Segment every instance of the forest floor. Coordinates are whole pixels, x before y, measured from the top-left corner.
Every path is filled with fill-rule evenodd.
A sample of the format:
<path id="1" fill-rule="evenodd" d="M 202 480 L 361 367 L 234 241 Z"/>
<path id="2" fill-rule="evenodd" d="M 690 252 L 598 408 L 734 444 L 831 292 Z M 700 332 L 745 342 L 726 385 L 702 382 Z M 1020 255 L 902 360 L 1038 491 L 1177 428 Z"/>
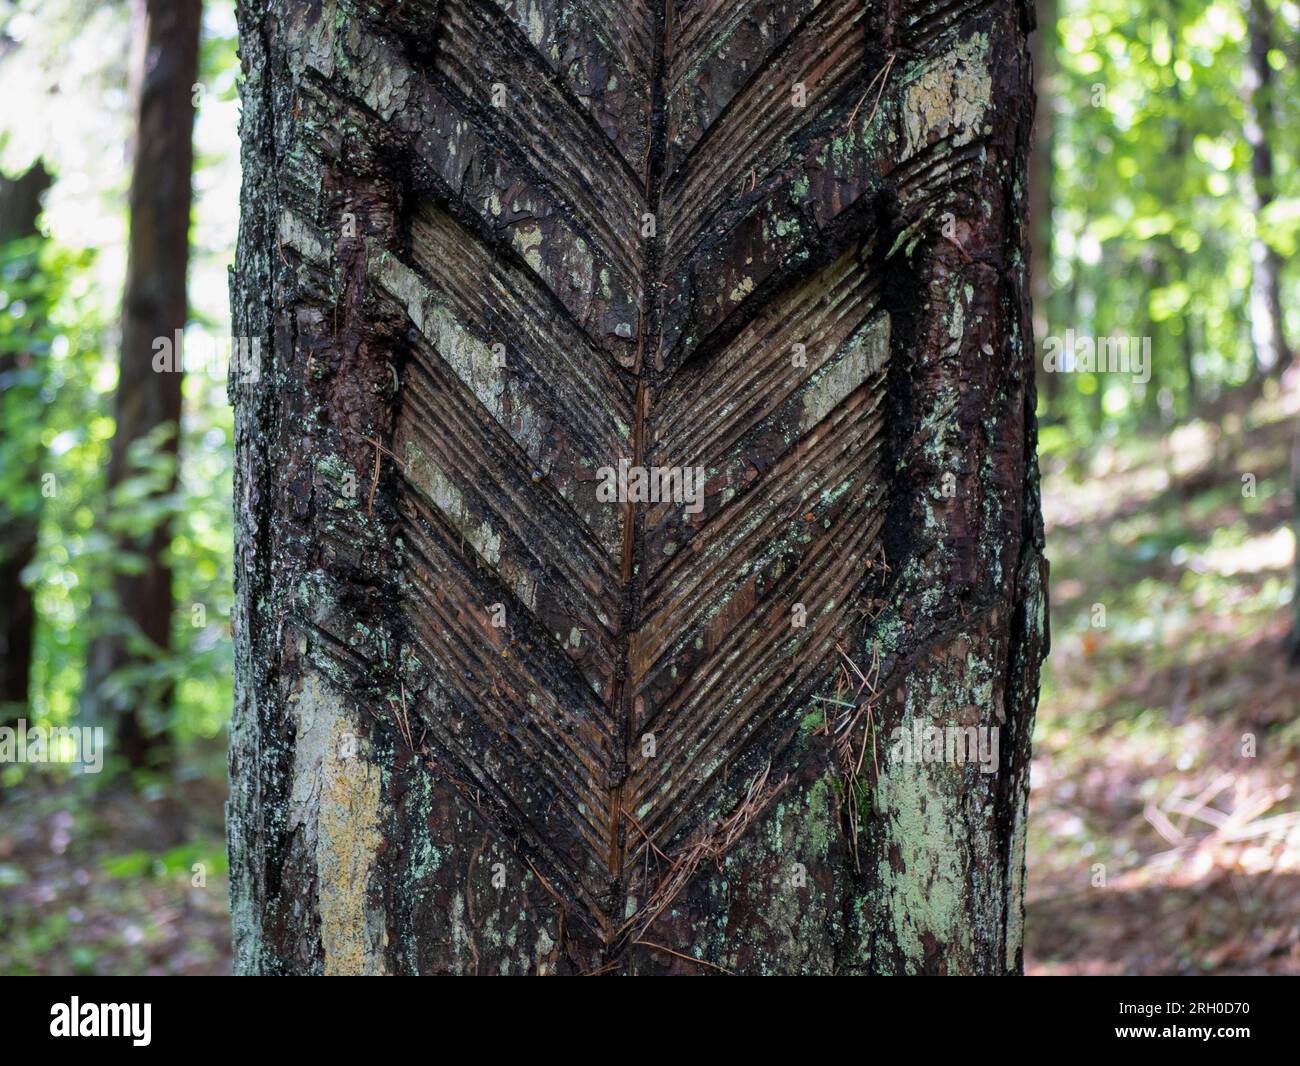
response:
<path id="1" fill-rule="evenodd" d="M 1029 824 L 1026 965 L 1029 974 L 1300 974 L 1300 797 L 1297 793 L 1297 750 L 1300 746 L 1300 671 L 1288 671 L 1286 657 L 1293 551 L 1289 457 L 1298 411 L 1276 398 L 1215 423 L 1191 422 L 1166 436 L 1102 444 L 1081 462 L 1043 461 L 1043 499 L 1051 573 L 1052 644 L 1035 731 Z"/>
<path id="2" fill-rule="evenodd" d="M 223 823 L 226 781 L 211 773 L 167 786 L 128 787 L 125 781 L 103 785 L 86 775 L 59 780 L 44 772 L 28 775 L 21 788 L 0 800 L 0 974 L 74 975 L 79 974 L 209 975 L 230 973 L 231 955 L 226 854 Z"/>
<path id="3" fill-rule="evenodd" d="M 1036 735 L 1031 798 L 1026 965 L 1029 974 L 1300 973 L 1300 797 L 1297 793 L 1300 677 L 1284 664 L 1292 552 L 1288 452 L 1299 411 L 1263 400 L 1246 414 L 1185 425 L 1164 436 L 1102 444 L 1067 463 L 1053 450 L 1051 429 L 1044 430 L 1044 507 L 1052 572 L 1052 653 L 1045 671 Z M 35 773 L 0 801 L 0 973 L 82 973 L 217 974 L 231 971 L 220 755 L 210 751 L 184 783 L 140 788 Z M 1242 495 L 1242 474 L 1254 475 L 1254 495 Z"/>

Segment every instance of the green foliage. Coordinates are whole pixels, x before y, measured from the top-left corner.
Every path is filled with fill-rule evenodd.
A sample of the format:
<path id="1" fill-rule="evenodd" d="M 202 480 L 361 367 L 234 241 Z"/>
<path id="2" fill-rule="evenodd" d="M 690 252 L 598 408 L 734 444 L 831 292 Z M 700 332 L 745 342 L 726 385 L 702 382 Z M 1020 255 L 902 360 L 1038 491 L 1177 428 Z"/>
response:
<path id="1" fill-rule="evenodd" d="M 73 266 L 65 259 L 47 255 L 42 263 L 42 241 L 37 237 L 11 242 L 0 249 L 0 527 L 38 518 L 42 504 L 42 482 L 34 476 L 46 449 L 38 413 L 42 404 L 52 399 L 46 375 L 55 336 L 49 322 L 49 308 L 58 299 L 60 287 Z"/>
<path id="2" fill-rule="evenodd" d="M 109 677 L 106 694 L 139 703 L 148 724 L 169 730 L 182 746 L 177 772 L 222 775 L 221 740 L 231 705 L 232 418 L 223 381 L 193 372 L 185 379 L 182 423 L 132 447 L 129 477 L 108 497 L 104 477 L 112 438 L 118 326 L 124 271 L 126 154 L 130 107 L 126 64 L 129 5 L 71 0 L 0 2 L 0 32 L 18 44 L 0 56 L 0 88 L 32 97 L 33 107 L 10 110 L 0 124 L 0 154 L 14 173 L 40 154 L 57 177 L 46 198 L 42 237 L 0 251 L 0 352 L 29 352 L 19 370 L 6 376 L 0 409 L 0 523 L 20 515 L 39 515 L 39 549 L 24 577 L 34 590 L 38 619 L 28 720 L 34 724 L 67 724 L 77 718 L 87 650 L 98 633 L 125 631 L 142 662 Z M 191 246 L 189 331 L 229 334 L 224 272 L 233 253 L 236 77 L 239 69 L 229 0 L 209 0 L 200 63 L 202 93 L 196 125 L 195 210 Z M 174 532 L 166 556 L 173 569 L 174 610 L 171 653 L 160 654 L 113 609 L 112 575 L 140 570 L 147 533 L 166 520 Z M 180 432 L 177 490 L 165 492 L 176 464 L 163 439 Z M 8 765 L 0 784 L 13 786 L 27 768 Z"/>
<path id="3" fill-rule="evenodd" d="M 1278 199 L 1256 220 L 1245 197 L 1252 155 L 1243 135 L 1246 26 L 1238 0 L 1061 0 L 1058 20 L 1042 30 L 1053 37 L 1055 67 L 1043 106 L 1051 109 L 1053 138 L 1052 293 L 1046 310 L 1050 334 L 1063 335 L 1068 328 L 1094 336 L 1151 336 L 1153 371 L 1149 386 L 1120 375 L 1062 374 L 1047 415 L 1069 431 L 1044 437 L 1047 450 L 1071 449 L 1083 436 L 1163 415 L 1165 421 L 1193 414 L 1196 401 L 1246 381 L 1254 367 L 1249 321 L 1250 243 L 1257 230 L 1283 257 L 1292 255 L 1300 228 L 1296 150 L 1300 113 L 1288 105 L 1300 91 L 1293 55 L 1274 51 L 1276 136 L 1271 141 Z M 1286 18 L 1274 9 L 1275 41 L 1295 36 L 1295 9 L 1289 6 Z M 1291 267 L 1284 274 L 1283 306 L 1295 308 L 1299 278 Z M 1299 325 L 1293 312 L 1288 335 L 1295 339 Z"/>
<path id="4" fill-rule="evenodd" d="M 112 877 L 129 879 L 149 876 L 161 879 L 192 878 L 196 866 L 203 868 L 205 875 L 225 874 L 229 868 L 224 841 L 205 840 L 180 845 L 160 853 L 142 850 L 107 856 L 101 862 L 102 869 Z"/>

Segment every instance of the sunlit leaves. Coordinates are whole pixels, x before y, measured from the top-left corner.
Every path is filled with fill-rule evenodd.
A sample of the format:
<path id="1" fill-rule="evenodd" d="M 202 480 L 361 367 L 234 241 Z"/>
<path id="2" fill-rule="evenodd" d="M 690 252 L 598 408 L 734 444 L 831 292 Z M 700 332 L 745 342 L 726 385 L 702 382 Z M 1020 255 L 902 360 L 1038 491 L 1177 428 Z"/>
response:
<path id="1" fill-rule="evenodd" d="M 1055 333 L 1071 327 L 1096 334 L 1152 334 L 1155 386 L 1185 393 L 1189 364 L 1215 376 L 1201 385 L 1229 385 L 1243 380 L 1253 367 L 1246 294 L 1250 277 L 1250 240 L 1257 228 L 1245 197 L 1252 153 L 1244 138 L 1243 65 L 1247 26 L 1237 0 L 1062 0 L 1056 25 L 1056 67 L 1050 87 L 1054 132 L 1052 297 L 1046 315 Z M 1273 155 L 1279 198 L 1258 221 L 1258 232 L 1285 256 L 1293 255 L 1300 237 L 1295 145 L 1300 131 L 1295 109 L 1281 106 Z M 1097 423 L 1112 411 L 1127 417 L 1140 413 L 1150 400 L 1140 385 L 1107 381 L 1105 403 L 1094 403 L 1095 390 L 1077 375 L 1061 387 L 1054 416 Z M 1290 37 L 1279 19 L 1278 47 L 1270 57 L 1279 102 L 1294 99 L 1300 87 L 1284 44 Z M 1284 304 L 1295 306 L 1296 278 L 1289 265 L 1284 277 Z M 1132 401 L 1117 403 L 1109 394 L 1112 385 Z M 1183 338 L 1191 336 L 1194 349 L 1189 360 Z M 1292 0 L 1282 5 L 1299 18 Z"/>

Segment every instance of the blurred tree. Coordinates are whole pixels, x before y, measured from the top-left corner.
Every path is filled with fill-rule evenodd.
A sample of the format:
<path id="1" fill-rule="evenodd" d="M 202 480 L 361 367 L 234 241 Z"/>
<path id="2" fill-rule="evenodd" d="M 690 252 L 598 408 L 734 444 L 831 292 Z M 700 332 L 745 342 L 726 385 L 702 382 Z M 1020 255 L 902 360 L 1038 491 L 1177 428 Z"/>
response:
<path id="1" fill-rule="evenodd" d="M 1294 542 L 1296 547 L 1293 571 L 1292 598 L 1292 626 L 1289 643 L 1290 659 L 1293 664 L 1300 666 L 1300 433 L 1297 433 L 1292 449 L 1292 486 Z"/>
<path id="2" fill-rule="evenodd" d="M 1252 212 L 1254 225 L 1250 248 L 1252 270 L 1249 308 L 1251 334 L 1258 373 L 1281 372 L 1291 362 L 1291 351 L 1287 343 L 1281 291 L 1282 257 L 1264 237 L 1264 215 L 1277 199 L 1274 160 L 1276 133 L 1275 75 L 1269 57 L 1275 46 L 1275 15 L 1267 0 L 1243 0 L 1247 29 L 1244 65 L 1245 120 L 1242 131 L 1251 151 L 1250 166 L 1244 181 L 1246 207 Z M 1289 647 L 1292 662 L 1300 662 L 1300 432 L 1293 447 L 1292 463 L 1294 512 L 1293 519 L 1297 547 L 1292 600 L 1293 621 Z"/>
<path id="3" fill-rule="evenodd" d="M 1250 245 L 1252 272 L 1250 299 L 1250 325 L 1257 370 L 1265 373 L 1281 371 L 1289 361 L 1280 290 L 1281 260 L 1278 252 L 1264 239 L 1262 217 L 1276 198 L 1273 145 L 1276 138 L 1274 89 L 1275 77 L 1270 62 L 1270 53 L 1274 47 L 1274 15 L 1266 0 L 1244 0 L 1247 29 L 1244 58 L 1245 119 L 1242 131 L 1251 151 L 1250 165 L 1244 176 L 1246 206 L 1253 216 L 1253 235 Z"/>
<path id="4" fill-rule="evenodd" d="M 1258 374 L 1254 320 L 1279 340 L 1279 365 L 1287 359 L 1280 318 L 1296 289 L 1290 257 L 1300 238 L 1300 213 L 1295 162 L 1296 110 L 1275 105 L 1297 93 L 1296 68 L 1282 49 L 1293 35 L 1268 0 L 1059 0 L 1052 104 L 1055 171 L 1053 185 L 1055 303 L 1038 305 L 1055 333 L 1071 328 L 1094 335 L 1151 334 L 1152 380 L 1144 385 L 1126 375 L 1077 373 L 1064 378 L 1045 441 L 1067 450 L 1094 433 L 1136 428 L 1155 419 L 1214 417 L 1224 393 Z M 1249 196 L 1257 187 L 1272 197 L 1252 208 Z M 1252 65 L 1260 91 L 1249 92 Z M 1248 131 L 1261 149 L 1256 153 L 1242 131 Z M 1252 316 L 1252 304 L 1272 311 Z"/>
<path id="5" fill-rule="evenodd" d="M 0 716 L 0 721 L 21 716 L 28 700 L 35 621 L 33 592 L 22 582 L 22 573 L 35 556 L 42 499 L 40 424 L 34 417 L 44 373 L 40 351 L 46 309 L 40 293 L 33 288 L 39 274 L 37 228 L 42 198 L 52 179 L 40 161 L 17 178 L 0 177 L 0 265 L 7 306 L 22 308 L 18 328 L 0 333 L 0 392 L 3 396 L 2 439 L 0 446 L 5 491 L 0 502 Z"/>
<path id="6" fill-rule="evenodd" d="M 1057 0 L 1036 0 L 1037 30 L 1030 38 L 1036 101 L 1032 149 L 1029 162 L 1029 215 L 1031 226 L 1030 274 L 1035 343 L 1040 345 L 1049 332 L 1049 308 L 1052 290 L 1051 278 L 1052 262 L 1053 95 L 1052 74 L 1055 67 Z M 1035 359 L 1035 371 L 1039 386 L 1040 404 L 1046 418 L 1058 417 L 1061 375 L 1044 372 L 1042 359 Z"/>
<path id="7" fill-rule="evenodd" d="M 127 275 L 122 309 L 120 372 L 114 400 L 115 430 L 107 472 L 109 496 L 129 482 L 142 440 L 172 460 L 164 492 L 173 493 L 181 411 L 181 351 L 165 346 L 176 362 L 154 368 L 158 345 L 172 346 L 185 326 L 193 156 L 192 138 L 201 16 L 201 0 L 138 0 L 135 72 L 138 115 L 133 142 Z M 119 531 L 118 549 L 126 564 L 114 577 L 115 602 L 102 604 L 100 621 L 113 616 L 115 623 L 95 639 L 88 657 L 82 707 L 94 717 L 114 720 L 118 750 L 134 768 L 156 760 L 167 745 L 166 731 L 149 727 L 138 691 L 118 674 L 171 647 L 172 577 L 167 554 L 173 527 L 164 509 L 148 529 Z M 169 690 L 160 709 L 171 701 Z"/>

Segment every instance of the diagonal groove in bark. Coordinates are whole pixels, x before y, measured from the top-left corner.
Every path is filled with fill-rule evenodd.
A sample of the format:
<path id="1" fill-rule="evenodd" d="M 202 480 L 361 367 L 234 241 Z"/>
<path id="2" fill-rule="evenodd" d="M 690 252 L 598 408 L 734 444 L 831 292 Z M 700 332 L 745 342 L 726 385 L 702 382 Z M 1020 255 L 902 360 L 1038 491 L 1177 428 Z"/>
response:
<path id="1" fill-rule="evenodd" d="M 763 81 L 774 82 L 778 95 L 788 90 L 792 80 L 784 77 L 808 58 L 797 47 L 810 45 L 803 32 L 810 24 L 823 32 L 809 12 L 816 10 L 816 0 L 774 0 L 756 5 L 718 5 L 722 17 L 692 19 L 679 39 L 675 39 L 666 89 L 670 104 L 667 167 L 670 185 L 681 181 L 683 165 L 688 162 L 690 172 L 698 171 L 701 162 L 718 152 L 708 141 L 719 133 L 730 135 L 743 126 L 742 107 L 752 112 L 755 101 L 764 95 Z M 731 83 L 730 92 L 720 98 L 709 93 L 713 82 Z M 702 86 L 695 76 L 706 65 L 710 83 Z M 783 117 L 778 113 L 767 116 L 769 122 Z"/>
<path id="2" fill-rule="evenodd" d="M 827 3 L 807 17 L 755 72 L 707 127 L 669 179 L 669 242 L 675 250 L 673 263 L 690 248 L 686 240 L 716 210 L 728 192 L 749 179 L 752 168 L 760 162 L 768 170 L 788 159 L 798 135 L 808 126 L 826 122 L 827 111 L 812 104 L 802 109 L 790 105 L 790 86 L 802 81 L 811 100 L 830 98 L 840 94 L 859 71 L 866 52 L 863 30 L 864 8 Z M 831 108 L 830 114 L 844 114 L 839 108 Z"/>
<path id="3" fill-rule="evenodd" d="M 523 153 L 530 169 L 547 183 L 565 190 L 565 204 L 586 210 L 588 227 L 627 258 L 622 265 L 634 271 L 640 262 L 633 229 L 620 221 L 636 217 L 639 173 L 616 150 L 582 104 L 549 77 L 531 77 L 539 68 L 551 73 L 545 61 L 508 18 L 491 18 L 483 5 L 464 10 L 459 0 L 449 0 L 444 10 L 448 30 L 436 58 L 435 72 L 439 81 L 456 89 L 466 106 L 465 118 L 491 131 L 499 150 Z M 509 106 L 494 107 L 482 91 L 484 78 L 529 95 Z M 540 125 L 549 134 L 543 143 L 525 135 Z"/>

